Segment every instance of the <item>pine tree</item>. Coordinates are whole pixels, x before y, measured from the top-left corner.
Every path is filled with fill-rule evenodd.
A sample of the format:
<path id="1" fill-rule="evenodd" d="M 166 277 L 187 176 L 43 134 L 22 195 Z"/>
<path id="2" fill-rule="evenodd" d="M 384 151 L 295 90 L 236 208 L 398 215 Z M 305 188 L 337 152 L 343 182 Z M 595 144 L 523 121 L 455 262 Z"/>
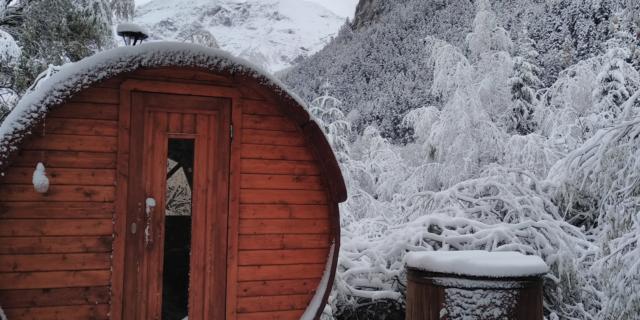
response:
<path id="1" fill-rule="evenodd" d="M 536 89 L 541 86 L 541 82 L 538 77 L 539 71 L 537 67 L 530 63 L 522 57 L 516 57 L 514 60 L 514 75 L 510 80 L 513 105 L 511 116 L 510 126 L 507 129 L 508 133 L 526 135 L 534 132 L 537 126 L 534 116 L 535 105 L 537 100 L 535 95 Z"/>
<path id="2" fill-rule="evenodd" d="M 133 0 L 111 0 L 110 4 L 114 14 L 117 20 L 122 21 L 129 21 L 134 17 L 135 1 Z"/>
<path id="3" fill-rule="evenodd" d="M 111 12 L 107 0 L 47 0 L 45 1 L 28 1 L 19 3 L 20 7 L 15 9 L 20 14 L 13 21 L 18 27 L 10 26 L 16 39 L 22 48 L 22 56 L 16 71 L 15 91 L 20 93 L 30 86 L 39 73 L 46 69 L 50 64 L 59 65 L 69 62 L 74 62 L 112 45 Z"/>
<path id="4" fill-rule="evenodd" d="M 0 122 L 2 121 L 16 102 L 17 96 L 13 89 L 15 81 L 15 69 L 20 58 L 21 50 L 11 35 L 0 29 Z"/>
<path id="5" fill-rule="evenodd" d="M 516 46 L 516 52 L 520 55 L 514 59 L 514 75 L 509 79 L 513 105 L 509 124 L 507 131 L 512 134 L 526 135 L 535 131 L 537 124 L 534 118 L 534 110 L 537 102 L 536 95 L 536 91 L 543 85 L 539 77 L 540 69 L 531 62 L 538 57 L 538 53 L 535 47 L 535 41 L 528 37 L 528 32 L 524 30 Z"/>

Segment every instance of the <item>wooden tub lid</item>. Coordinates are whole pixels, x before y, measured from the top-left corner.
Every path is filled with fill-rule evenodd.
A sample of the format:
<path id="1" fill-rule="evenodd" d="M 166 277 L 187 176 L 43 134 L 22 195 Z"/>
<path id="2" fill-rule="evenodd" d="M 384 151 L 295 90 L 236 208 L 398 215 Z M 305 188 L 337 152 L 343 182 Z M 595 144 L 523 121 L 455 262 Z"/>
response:
<path id="1" fill-rule="evenodd" d="M 412 252 L 407 254 L 406 261 L 407 268 L 429 272 L 464 276 L 498 278 L 539 276 L 547 273 L 550 269 L 545 262 L 538 256 L 527 255 L 517 252 L 491 252 L 479 250 L 471 250 L 467 251 L 442 251 Z"/>

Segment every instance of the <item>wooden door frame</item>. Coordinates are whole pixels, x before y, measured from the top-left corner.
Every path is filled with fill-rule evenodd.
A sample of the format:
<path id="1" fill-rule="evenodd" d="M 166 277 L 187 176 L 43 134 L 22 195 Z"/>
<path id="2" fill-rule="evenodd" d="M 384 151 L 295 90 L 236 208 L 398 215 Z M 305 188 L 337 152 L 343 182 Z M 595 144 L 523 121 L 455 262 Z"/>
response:
<path id="1" fill-rule="evenodd" d="M 128 227 L 127 222 L 128 199 L 129 191 L 128 185 L 130 174 L 129 167 L 130 159 L 132 98 L 132 92 L 157 93 L 208 97 L 227 98 L 231 99 L 230 122 L 236 133 L 230 144 L 228 187 L 226 283 L 226 319 L 236 319 L 236 295 L 237 265 L 240 182 L 240 161 L 242 104 L 241 91 L 235 88 L 175 82 L 129 79 L 121 83 L 120 90 L 120 98 L 118 130 L 117 174 L 116 209 L 114 219 L 114 232 L 111 283 L 111 292 L 110 317 L 114 320 L 122 320 L 124 285 L 125 248 Z"/>

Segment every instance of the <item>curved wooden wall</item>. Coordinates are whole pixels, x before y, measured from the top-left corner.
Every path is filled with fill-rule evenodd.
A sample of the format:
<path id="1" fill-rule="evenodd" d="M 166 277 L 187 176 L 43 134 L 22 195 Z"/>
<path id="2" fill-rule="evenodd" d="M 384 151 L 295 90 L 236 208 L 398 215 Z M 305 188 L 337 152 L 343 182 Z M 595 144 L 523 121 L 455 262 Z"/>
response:
<path id="1" fill-rule="evenodd" d="M 326 267 L 331 242 L 338 231 L 336 205 L 327 186 L 330 182 L 321 174 L 322 166 L 305 133 L 266 92 L 262 92 L 254 86 L 239 84 L 226 77 L 192 70 L 171 69 L 139 71 L 108 80 L 83 91 L 69 102 L 49 112 L 43 128 L 37 129 L 0 180 L 0 302 L 10 319 L 107 319 L 110 305 L 111 264 L 114 205 L 117 193 L 116 183 L 119 86 L 126 79 L 165 81 L 180 85 L 199 84 L 238 89 L 242 94 L 234 104 L 234 142 L 232 146 L 229 228 L 227 319 L 299 319 L 314 295 Z M 36 163 L 44 162 L 51 182 L 50 192 L 43 195 L 34 192 L 30 181 Z"/>
<path id="2" fill-rule="evenodd" d="M 108 319 L 109 295 L 114 205 L 116 191 L 115 187 L 118 116 L 118 89 L 96 87 L 87 90 L 65 105 L 52 111 L 43 125 L 39 127 L 23 146 L 4 177 L 0 177 L 0 303 L 9 319 Z M 38 162 L 44 162 L 51 185 L 48 194 L 35 193 L 31 181 L 34 168 Z"/>

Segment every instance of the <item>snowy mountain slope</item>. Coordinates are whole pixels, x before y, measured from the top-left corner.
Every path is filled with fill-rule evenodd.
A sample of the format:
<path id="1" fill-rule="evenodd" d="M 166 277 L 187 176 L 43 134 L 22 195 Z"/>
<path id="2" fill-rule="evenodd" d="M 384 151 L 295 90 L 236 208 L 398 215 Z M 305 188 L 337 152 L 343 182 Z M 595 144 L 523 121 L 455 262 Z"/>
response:
<path id="1" fill-rule="evenodd" d="M 257 64 L 272 72 L 292 66 L 297 61 L 316 52 L 325 46 L 346 20 L 318 4 L 302 0 L 198 0 L 190 1 L 154 0 L 137 8 L 134 21 L 150 29 L 152 39 L 175 40 L 189 39 L 191 34 L 202 30 L 210 32 L 216 39 L 221 48 Z"/>

